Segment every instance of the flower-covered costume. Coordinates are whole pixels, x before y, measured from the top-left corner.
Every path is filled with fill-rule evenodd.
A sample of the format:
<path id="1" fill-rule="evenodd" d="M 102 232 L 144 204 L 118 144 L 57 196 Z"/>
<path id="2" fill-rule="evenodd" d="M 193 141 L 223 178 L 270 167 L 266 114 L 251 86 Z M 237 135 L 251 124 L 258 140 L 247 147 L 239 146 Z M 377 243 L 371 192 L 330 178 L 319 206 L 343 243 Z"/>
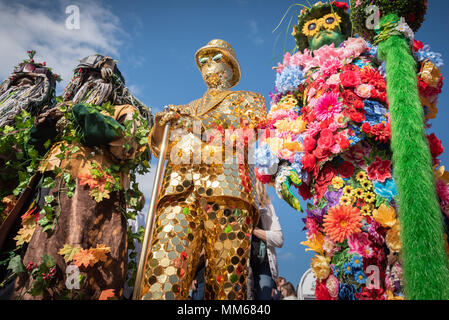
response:
<path id="1" fill-rule="evenodd" d="M 337 48 L 326 45 L 312 52 L 306 49 L 304 53 L 286 54 L 283 63 L 277 66 L 276 88 L 267 121 L 270 132 L 256 152 L 258 162 L 256 171 L 260 180 L 267 182 L 274 179 L 278 195 L 300 211 L 300 202 L 295 195 L 297 190 L 304 199 L 314 199 L 307 205 L 305 223 L 308 239 L 302 243 L 318 254 L 312 261 L 312 269 L 317 279 L 316 295 L 318 299 L 376 299 L 395 298 L 403 296 L 401 280 L 399 226 L 395 198 L 397 192 L 392 173 L 391 151 L 389 145 L 391 134 L 390 123 L 383 66 L 376 60 L 376 49 L 361 38 L 349 38 Z M 427 120 L 435 117 L 437 96 L 441 91 L 442 79 L 439 68 L 442 64 L 438 56 L 430 53 L 428 48 L 415 41 L 415 57 L 421 63 L 418 75 L 421 97 Z M 436 157 L 442 153 L 441 141 L 432 134 L 429 138 L 435 166 L 440 164 Z M 439 179 L 441 204 L 445 204 L 447 184 Z M 442 176 L 445 168 L 438 172 Z"/>

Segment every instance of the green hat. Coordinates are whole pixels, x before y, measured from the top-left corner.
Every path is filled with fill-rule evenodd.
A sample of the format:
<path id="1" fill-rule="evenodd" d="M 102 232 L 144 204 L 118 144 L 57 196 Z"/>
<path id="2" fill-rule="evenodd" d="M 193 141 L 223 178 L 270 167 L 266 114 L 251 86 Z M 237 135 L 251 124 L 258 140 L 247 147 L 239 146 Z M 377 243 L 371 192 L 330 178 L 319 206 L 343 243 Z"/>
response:
<path id="1" fill-rule="evenodd" d="M 346 38 L 350 37 L 352 33 L 352 26 L 349 14 L 347 11 L 349 7 L 345 2 L 334 1 L 330 3 L 323 3 L 319 1 L 309 8 L 304 8 L 298 17 L 298 25 L 294 27 L 293 35 L 295 36 L 297 46 L 299 51 L 304 51 L 304 49 L 308 48 L 309 44 L 307 36 L 302 33 L 302 29 L 307 21 L 320 18 L 327 14 L 334 13 L 338 14 L 342 20 L 340 24 L 341 32 Z"/>

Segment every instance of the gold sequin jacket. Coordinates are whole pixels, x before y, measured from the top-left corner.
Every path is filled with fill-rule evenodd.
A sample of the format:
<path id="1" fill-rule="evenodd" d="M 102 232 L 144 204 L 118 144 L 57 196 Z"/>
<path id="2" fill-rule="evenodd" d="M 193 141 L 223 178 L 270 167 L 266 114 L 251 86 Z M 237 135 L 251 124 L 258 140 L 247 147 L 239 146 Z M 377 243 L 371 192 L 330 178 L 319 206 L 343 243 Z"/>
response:
<path id="1" fill-rule="evenodd" d="M 187 116 L 183 117 L 171 130 L 167 154 L 168 161 L 166 167 L 159 197 L 159 202 L 172 196 L 194 191 L 201 197 L 230 197 L 242 200 L 254 206 L 257 200 L 254 190 L 255 175 L 253 167 L 248 164 L 248 157 L 239 163 L 236 159 L 236 147 L 229 149 L 229 143 L 237 145 L 231 129 L 246 129 L 257 134 L 257 126 L 266 120 L 266 107 L 264 97 L 257 93 L 246 91 L 227 91 L 214 92 L 208 90 L 202 98 L 180 107 L 185 108 Z M 204 137 L 205 129 L 214 132 L 220 131 L 222 139 L 215 137 L 212 142 Z M 159 150 L 150 133 L 150 148 L 155 156 L 159 158 Z M 187 128 L 192 128 L 196 125 L 201 127 L 203 135 L 202 141 L 200 135 L 185 130 Z M 243 154 L 248 155 L 248 150 L 255 141 L 254 139 L 237 150 L 244 150 Z M 224 158 L 229 154 L 229 150 L 233 150 L 234 161 L 227 163 Z M 193 159 L 199 155 L 201 150 L 201 155 L 211 155 L 211 157 L 202 157 L 200 161 Z M 186 155 L 187 161 L 180 163 L 179 159 Z M 177 129 L 184 130 L 177 134 Z M 210 158 L 214 159 L 212 164 Z"/>

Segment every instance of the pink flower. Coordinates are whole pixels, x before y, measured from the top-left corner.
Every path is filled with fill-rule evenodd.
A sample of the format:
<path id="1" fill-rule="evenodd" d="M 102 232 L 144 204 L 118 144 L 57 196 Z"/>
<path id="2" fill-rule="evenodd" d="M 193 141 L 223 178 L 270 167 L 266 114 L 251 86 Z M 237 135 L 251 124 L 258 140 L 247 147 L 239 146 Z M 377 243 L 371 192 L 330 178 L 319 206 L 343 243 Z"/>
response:
<path id="1" fill-rule="evenodd" d="M 363 257 L 372 257 L 374 253 L 374 252 L 370 246 L 370 242 L 367 234 L 363 232 L 359 232 L 361 233 L 354 234 L 348 237 L 349 253 L 356 253 Z"/>
<path id="2" fill-rule="evenodd" d="M 307 128 L 305 134 L 313 138 L 321 131 L 320 123 L 317 121 L 310 123 Z"/>
<path id="3" fill-rule="evenodd" d="M 341 63 L 339 59 L 335 58 L 332 58 L 325 61 L 324 62 L 321 66 L 321 70 L 324 76 L 327 77 L 331 76 L 336 74 L 339 68 L 341 68 Z"/>
<path id="4" fill-rule="evenodd" d="M 383 160 L 377 156 L 376 156 L 375 160 L 367 169 L 368 178 L 371 180 L 376 180 L 384 183 L 387 178 L 392 178 L 391 173 L 391 161 L 389 160 Z"/>
<path id="5" fill-rule="evenodd" d="M 316 116 L 319 121 L 323 121 L 329 119 L 335 114 L 340 113 L 342 109 L 342 102 L 338 102 L 338 95 L 334 93 L 326 93 L 321 97 L 319 99 L 315 107 Z"/>
<path id="6" fill-rule="evenodd" d="M 355 93 L 360 97 L 365 99 L 369 99 L 371 96 L 371 92 L 374 88 L 374 87 L 368 84 L 361 84 L 356 88 Z"/>

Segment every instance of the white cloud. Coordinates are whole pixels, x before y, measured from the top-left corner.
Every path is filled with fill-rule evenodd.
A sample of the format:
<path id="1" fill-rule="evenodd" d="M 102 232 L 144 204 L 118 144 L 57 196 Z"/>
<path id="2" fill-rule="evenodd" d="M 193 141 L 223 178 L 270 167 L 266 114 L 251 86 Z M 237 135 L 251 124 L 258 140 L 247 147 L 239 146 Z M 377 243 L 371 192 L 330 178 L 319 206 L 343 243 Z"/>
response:
<path id="1" fill-rule="evenodd" d="M 262 37 L 260 33 L 258 24 L 256 20 L 252 19 L 249 20 L 249 25 L 250 31 L 248 36 L 255 45 L 261 45 L 264 43 L 264 39 Z"/>
<path id="2" fill-rule="evenodd" d="M 99 2 L 77 1 L 80 12 L 80 28 L 71 30 L 66 27 L 66 20 L 69 16 L 65 11 L 66 7 L 71 4 L 63 0 L 47 2 L 29 1 L 10 1 L 0 0 L 0 54 L 2 61 L 0 68 L 0 78 L 4 80 L 12 71 L 14 66 L 27 57 L 26 51 L 33 49 L 37 51 L 35 60 L 39 62 L 45 61 L 54 72 L 60 74 L 64 81 L 58 85 L 58 92 L 62 91 L 65 86 L 70 80 L 73 70 L 79 59 L 92 54 L 99 53 L 109 55 L 117 59 L 119 55 L 119 48 L 127 34 L 121 29 L 119 18 Z"/>

